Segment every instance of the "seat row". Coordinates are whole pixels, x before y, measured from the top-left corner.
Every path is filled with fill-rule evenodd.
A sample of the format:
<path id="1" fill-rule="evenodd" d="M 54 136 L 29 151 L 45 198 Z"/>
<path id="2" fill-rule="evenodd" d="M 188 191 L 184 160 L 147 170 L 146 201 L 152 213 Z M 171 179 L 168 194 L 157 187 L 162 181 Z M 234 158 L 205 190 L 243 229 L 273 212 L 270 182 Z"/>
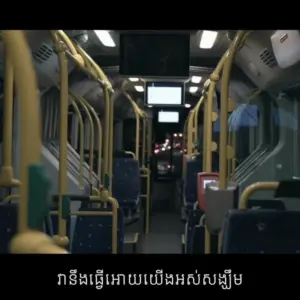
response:
<path id="1" fill-rule="evenodd" d="M 80 196 L 77 200 L 75 195 L 69 199 L 79 203 L 78 215 L 72 215 L 72 211 L 66 218 L 67 228 L 67 235 L 70 241 L 69 250 L 73 253 L 112 253 L 112 234 L 113 218 L 112 214 L 104 215 L 108 212 L 112 212 L 112 208 L 109 204 L 107 207 L 101 206 L 96 207 L 88 202 L 80 200 Z M 112 196 L 118 200 L 119 208 L 117 212 L 117 235 L 118 253 L 122 253 L 124 241 L 124 227 L 128 224 L 138 220 L 139 216 L 140 201 L 139 197 L 140 193 L 140 169 L 137 161 L 130 157 L 118 156 L 114 158 L 112 189 Z M 7 253 L 9 243 L 11 239 L 17 231 L 17 225 L 18 203 L 6 203 L 0 205 L 0 241 L 1 239 L 0 253 Z M 47 216 L 44 221 L 44 231 L 51 236 L 58 233 L 58 224 L 57 205 L 52 208 L 51 217 Z M 136 235 L 132 242 L 136 245 L 138 239 Z M 96 214 L 103 211 L 102 215 Z"/>

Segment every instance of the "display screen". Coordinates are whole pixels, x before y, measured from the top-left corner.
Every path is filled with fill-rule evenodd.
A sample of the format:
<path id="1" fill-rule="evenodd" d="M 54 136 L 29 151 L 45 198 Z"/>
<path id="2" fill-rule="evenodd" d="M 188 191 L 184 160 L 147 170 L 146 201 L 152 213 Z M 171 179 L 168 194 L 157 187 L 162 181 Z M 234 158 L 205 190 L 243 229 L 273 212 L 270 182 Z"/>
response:
<path id="1" fill-rule="evenodd" d="M 184 83 L 176 83 L 170 82 L 172 83 L 152 82 L 146 82 L 146 90 L 145 99 L 146 105 L 159 106 L 179 106 L 184 104 Z"/>
<path id="2" fill-rule="evenodd" d="M 134 33 L 120 33 L 120 75 L 135 77 L 146 77 L 150 78 L 157 77 L 180 78 L 189 78 L 190 50 L 190 33 L 159 33 L 155 32 L 149 33 Z"/>
<path id="3" fill-rule="evenodd" d="M 162 111 L 158 112 L 158 122 L 161 123 L 178 123 L 179 121 L 179 112 L 167 112 Z"/>
<path id="4" fill-rule="evenodd" d="M 203 182 L 204 190 L 206 188 L 207 184 L 214 182 L 216 182 L 216 180 L 204 180 Z"/>

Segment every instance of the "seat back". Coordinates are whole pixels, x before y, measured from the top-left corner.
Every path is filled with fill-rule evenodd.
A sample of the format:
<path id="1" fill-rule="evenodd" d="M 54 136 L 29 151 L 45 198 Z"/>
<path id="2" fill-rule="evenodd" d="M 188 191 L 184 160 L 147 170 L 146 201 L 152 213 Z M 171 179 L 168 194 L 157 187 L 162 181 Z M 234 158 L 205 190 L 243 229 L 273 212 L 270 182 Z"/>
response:
<path id="1" fill-rule="evenodd" d="M 185 163 L 186 165 L 184 183 L 184 203 L 187 208 L 193 208 L 194 203 L 197 202 L 197 174 L 202 171 L 202 161 L 201 157 L 192 159 L 192 158 L 187 157 L 184 159 L 186 159 Z"/>
<path id="2" fill-rule="evenodd" d="M 205 252 L 205 228 L 203 225 L 199 225 L 197 224 L 193 229 L 191 233 L 191 254 L 204 254 Z"/>
<path id="3" fill-rule="evenodd" d="M 4 254 L 9 253 L 9 244 L 13 236 L 17 233 L 18 215 L 18 204 L 14 203 L 8 203 L 4 204 L 0 204 L 0 222 L 1 226 L 0 227 L 0 254 Z"/>
<path id="4" fill-rule="evenodd" d="M 194 229 L 199 223 L 201 218 L 204 213 L 203 211 L 199 210 L 192 210 L 189 215 L 188 220 L 186 223 L 185 228 L 185 253 L 187 254 L 191 254 L 192 252 L 192 248 L 193 242 L 192 237 Z"/>
<path id="5" fill-rule="evenodd" d="M 18 231 L 18 203 L 6 203 L 4 204 L 0 204 L 0 254 L 4 254 L 9 253 L 9 246 L 10 242 L 14 235 L 16 235 Z M 50 216 L 46 216 L 44 222 L 44 232 L 52 237 L 53 231 L 52 224 Z"/>
<path id="6" fill-rule="evenodd" d="M 113 197 L 117 199 L 121 207 L 122 206 L 133 205 L 134 207 L 137 203 L 139 198 L 140 192 L 140 173 L 139 164 L 137 160 L 130 158 L 114 158 L 113 167 L 112 187 L 112 191 Z"/>
<path id="7" fill-rule="evenodd" d="M 133 158 L 131 153 L 127 153 L 129 152 L 122 150 L 120 151 L 116 151 L 113 153 L 113 157 L 116 158 Z"/>
<path id="8" fill-rule="evenodd" d="M 300 253 L 300 212 L 292 211 L 260 210 L 233 210 L 229 212 L 224 224 L 223 232 L 222 253 L 286 253 Z"/>
<path id="9" fill-rule="evenodd" d="M 103 216 L 97 215 L 93 216 L 89 215 L 90 216 L 78 216 L 75 226 L 72 244 L 72 253 L 77 254 L 108 254 L 112 253 L 112 216 Z M 118 211 L 118 253 L 122 253 L 123 249 L 124 236 L 123 223 L 123 216 L 122 211 L 120 208 Z M 100 208 L 80 208 L 79 212 L 80 211 L 106 211 L 111 209 Z"/>
<path id="10" fill-rule="evenodd" d="M 280 200 L 265 200 L 249 199 L 248 202 L 248 208 L 257 209 L 261 209 L 259 208 L 265 209 L 281 210 L 280 211 L 286 210 L 285 204 Z"/>
<path id="11" fill-rule="evenodd" d="M 205 226 L 201 225 L 196 225 L 193 230 L 191 234 L 191 241 L 192 239 L 191 247 L 192 251 L 191 254 L 204 254 L 205 252 Z M 211 234 L 210 237 L 210 253 L 214 254 L 218 253 L 218 235 Z"/>

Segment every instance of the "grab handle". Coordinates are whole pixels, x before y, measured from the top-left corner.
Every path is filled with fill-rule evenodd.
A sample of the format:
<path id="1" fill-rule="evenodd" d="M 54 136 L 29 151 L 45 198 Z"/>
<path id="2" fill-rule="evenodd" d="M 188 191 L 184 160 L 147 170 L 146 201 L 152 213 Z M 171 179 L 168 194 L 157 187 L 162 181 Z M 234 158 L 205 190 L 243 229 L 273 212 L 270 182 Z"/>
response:
<path id="1" fill-rule="evenodd" d="M 240 209 L 247 209 L 248 205 L 248 201 L 249 199 L 254 193 L 258 191 L 271 190 L 275 190 L 278 188 L 279 184 L 279 182 L 258 182 L 250 185 L 246 188 L 245 189 L 240 197 L 239 206 Z"/>

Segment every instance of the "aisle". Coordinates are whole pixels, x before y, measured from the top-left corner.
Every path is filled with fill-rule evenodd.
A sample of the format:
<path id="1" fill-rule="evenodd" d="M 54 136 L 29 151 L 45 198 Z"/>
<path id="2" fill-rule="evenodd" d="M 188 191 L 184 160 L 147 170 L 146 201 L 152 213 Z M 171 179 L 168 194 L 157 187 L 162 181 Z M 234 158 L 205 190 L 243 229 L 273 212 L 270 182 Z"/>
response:
<path id="1" fill-rule="evenodd" d="M 176 187 L 174 181 L 162 181 L 154 183 L 152 197 L 152 213 L 150 231 L 148 235 L 143 235 L 143 216 L 139 223 L 134 224 L 128 228 L 126 228 L 126 232 L 140 232 L 139 241 L 137 249 L 137 253 L 146 254 L 177 254 L 181 253 L 181 234 L 183 233 L 184 227 L 183 223 L 181 222 L 179 205 L 175 203 L 176 201 Z M 130 245 L 126 245 L 123 253 L 132 253 L 132 248 Z M 141 217 L 145 214 L 141 211 Z"/>
<path id="2" fill-rule="evenodd" d="M 183 231 L 183 225 L 180 219 L 180 213 L 176 206 L 177 206 L 174 202 L 176 198 L 175 195 L 175 181 L 160 181 L 154 183 L 152 198 L 153 204 L 152 209 L 153 213 L 151 221 L 151 232 L 146 236 L 141 236 L 141 241 L 139 247 L 139 253 L 152 254 L 176 254 L 181 253 L 181 235 Z"/>
<path id="3" fill-rule="evenodd" d="M 177 213 L 158 213 L 152 217 L 152 221 L 151 232 L 146 236 L 141 236 L 141 240 L 139 246 L 139 253 L 148 254 L 181 254 L 181 235 L 183 226 L 180 220 L 180 215 Z"/>

